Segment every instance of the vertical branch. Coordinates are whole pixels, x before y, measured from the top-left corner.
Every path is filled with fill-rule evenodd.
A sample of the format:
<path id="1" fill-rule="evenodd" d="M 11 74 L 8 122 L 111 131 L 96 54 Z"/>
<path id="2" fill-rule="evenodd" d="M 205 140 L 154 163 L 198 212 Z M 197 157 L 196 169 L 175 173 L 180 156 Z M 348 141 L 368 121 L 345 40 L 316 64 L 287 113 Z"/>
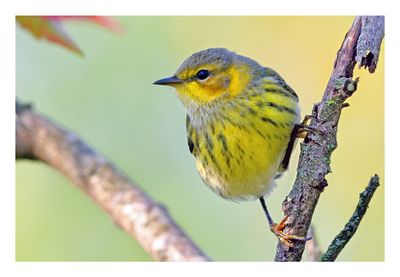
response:
<path id="1" fill-rule="evenodd" d="M 310 226 L 313 214 L 321 193 L 327 185 L 325 177 L 330 171 L 330 162 L 331 154 L 337 146 L 336 138 L 338 125 L 342 108 L 346 106 L 345 100 L 352 95 L 357 88 L 358 79 L 352 80 L 354 68 L 356 64 L 356 57 L 366 56 L 365 61 L 362 65 L 371 69 L 375 69 L 383 34 L 384 18 L 379 16 L 368 16 L 364 17 L 356 17 L 338 52 L 333 71 L 330 78 L 321 102 L 314 107 L 310 128 L 318 131 L 309 134 L 302 144 L 296 179 L 293 187 L 283 203 L 283 211 L 288 218 L 284 233 L 305 237 Z M 294 241 L 294 246 L 290 247 L 278 241 L 275 261 L 300 261 L 305 247 L 305 241 Z M 358 45 L 368 45 L 368 54 L 365 55 L 365 48 L 359 50 Z"/>

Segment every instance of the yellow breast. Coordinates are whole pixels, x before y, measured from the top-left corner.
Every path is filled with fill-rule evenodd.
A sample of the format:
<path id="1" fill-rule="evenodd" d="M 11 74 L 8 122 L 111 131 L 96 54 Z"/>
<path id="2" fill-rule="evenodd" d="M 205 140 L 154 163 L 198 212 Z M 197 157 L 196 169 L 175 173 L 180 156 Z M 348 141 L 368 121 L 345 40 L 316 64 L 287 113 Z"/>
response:
<path id="1" fill-rule="evenodd" d="M 188 119 L 187 126 L 189 147 L 195 157 L 198 170 L 204 182 L 214 191 L 225 198 L 236 200 L 248 200 L 258 198 L 264 195 L 270 188 L 272 181 L 278 170 L 286 150 L 293 127 L 299 120 L 297 104 L 297 99 L 288 94 L 283 93 L 280 87 L 275 84 L 264 83 L 261 91 L 254 90 L 245 95 L 227 99 L 212 107 L 204 107 L 192 113 L 188 112 Z"/>

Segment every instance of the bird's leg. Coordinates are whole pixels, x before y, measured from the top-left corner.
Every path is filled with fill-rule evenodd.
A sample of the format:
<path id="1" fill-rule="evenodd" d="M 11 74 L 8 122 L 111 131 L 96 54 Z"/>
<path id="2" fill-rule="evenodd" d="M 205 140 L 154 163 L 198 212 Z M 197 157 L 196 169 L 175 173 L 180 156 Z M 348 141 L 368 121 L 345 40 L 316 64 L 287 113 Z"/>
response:
<path id="1" fill-rule="evenodd" d="M 290 138 L 290 140 L 286 149 L 286 151 L 283 159 L 281 163 L 280 170 L 282 171 L 286 171 L 288 167 L 295 142 L 297 137 L 296 135 L 298 131 L 296 126 L 299 126 L 297 125 L 296 124 L 292 131 Z"/>
<path id="2" fill-rule="evenodd" d="M 316 135 L 323 135 L 323 132 L 309 126 L 308 123 L 309 120 L 315 116 L 313 115 L 306 115 L 302 122 L 298 124 L 295 125 L 292 131 L 289 142 L 287 146 L 285 154 L 283 159 L 281 163 L 280 169 L 281 171 L 285 171 L 288 167 L 290 160 L 295 141 L 299 138 L 305 139 L 308 133 L 312 133 Z"/>
<path id="3" fill-rule="evenodd" d="M 294 139 L 299 138 L 306 138 L 306 137 L 309 131 L 310 132 L 314 133 L 315 130 L 311 128 L 308 124 L 308 122 L 315 116 L 313 115 L 306 115 L 303 120 L 300 124 L 296 124 L 294 128 L 292 133 L 292 137 L 294 137 Z"/>
<path id="4" fill-rule="evenodd" d="M 288 167 L 294 144 L 297 138 L 305 138 L 307 134 L 307 130 L 304 130 L 308 127 L 307 123 L 313 116 L 306 115 L 302 123 L 298 124 L 295 125 L 292 131 L 289 142 L 286 149 L 285 155 L 281 163 L 280 169 L 281 171 L 285 171 Z"/>
<path id="5" fill-rule="evenodd" d="M 277 237 L 280 241 L 289 247 L 293 247 L 293 240 L 306 241 L 312 238 L 305 237 L 301 237 L 293 235 L 291 235 L 283 233 L 283 231 L 285 227 L 288 216 L 287 215 L 283 218 L 279 224 L 276 224 L 272 219 L 267 209 L 264 198 L 260 196 L 260 201 L 263 209 L 268 221 L 270 229 Z"/>
<path id="6" fill-rule="evenodd" d="M 303 123 L 297 124 L 296 124 L 294 128 L 292 133 L 292 137 L 294 137 L 294 139 L 299 138 L 305 139 L 308 133 L 311 133 L 318 136 L 324 136 L 324 133 L 320 130 L 317 129 L 317 128 L 309 126 L 308 123 L 309 120 L 315 116 L 312 115 L 307 115 L 302 122 Z"/>

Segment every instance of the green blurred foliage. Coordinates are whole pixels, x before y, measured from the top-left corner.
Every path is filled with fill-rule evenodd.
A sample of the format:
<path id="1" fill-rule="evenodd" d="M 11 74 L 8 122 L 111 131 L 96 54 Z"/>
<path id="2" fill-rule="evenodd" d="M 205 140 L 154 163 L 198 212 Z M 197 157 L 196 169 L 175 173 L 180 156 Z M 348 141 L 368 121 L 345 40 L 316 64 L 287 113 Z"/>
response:
<path id="1" fill-rule="evenodd" d="M 278 71 L 299 94 L 303 116 L 310 113 L 313 104 L 320 100 L 328 80 L 337 51 L 352 21 L 353 17 L 116 17 L 126 30 L 121 37 L 86 24 L 70 22 L 66 29 L 85 53 L 83 60 L 56 46 L 34 40 L 29 34 L 18 28 L 16 36 L 16 94 L 19 99 L 34 103 L 35 108 L 76 132 L 87 142 L 111 160 L 156 200 L 165 204 L 174 218 L 191 237 L 211 258 L 221 261 L 264 261 L 273 260 L 277 240 L 270 232 L 258 202 L 234 203 L 219 198 L 202 183 L 186 145 L 185 123 L 185 110 L 170 88 L 152 86 L 152 82 L 173 73 L 182 61 L 193 52 L 210 47 L 225 47 L 252 58 Z M 150 257 L 135 240 L 118 228 L 108 216 L 61 174 L 38 162 L 17 161 L 16 173 L 16 261 L 151 261 Z M 358 201 L 358 196 L 374 173 L 379 173 L 384 184 L 384 58 L 383 48 L 376 73 L 372 75 L 363 70 L 356 70 L 355 76 L 361 76 L 358 90 L 348 101 L 351 106 L 343 111 L 338 134 L 339 146 L 332 156 L 332 173 L 327 176 L 329 185 L 321 196 L 313 221 L 320 244 L 324 250 L 350 217 Z M 368 211 L 358 231 L 339 257 L 340 261 L 382 261 L 384 257 L 384 187 L 381 186 L 372 200 Z M 276 221 L 282 216 L 281 205 L 294 180 L 299 151 L 298 144 L 293 154 L 289 172 L 278 181 L 279 185 L 267 199 L 267 203 Z"/>

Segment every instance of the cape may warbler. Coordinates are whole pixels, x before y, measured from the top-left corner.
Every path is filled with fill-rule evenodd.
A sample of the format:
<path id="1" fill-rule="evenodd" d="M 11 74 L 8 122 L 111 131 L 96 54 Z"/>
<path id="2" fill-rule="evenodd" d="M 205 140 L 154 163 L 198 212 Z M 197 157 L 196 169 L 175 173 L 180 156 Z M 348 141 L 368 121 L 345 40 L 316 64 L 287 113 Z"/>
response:
<path id="1" fill-rule="evenodd" d="M 270 68 L 264 67 L 252 59 L 242 56 L 223 48 L 212 48 L 195 53 L 185 60 L 173 76 L 156 81 L 154 84 L 171 86 L 175 88 L 178 96 L 187 110 L 186 125 L 189 150 L 194 155 L 199 173 L 204 182 L 215 192 L 224 198 L 234 200 L 248 200 L 259 199 L 269 222 L 271 230 L 285 243 L 291 245 L 290 239 L 297 239 L 304 240 L 304 238 L 283 234 L 283 230 L 286 218 L 282 220 L 280 224 L 273 223 L 265 204 L 263 196 L 271 190 L 274 182 L 274 178 L 286 169 L 293 145 L 293 131 L 295 126 L 299 121 L 298 98 L 296 94 L 277 72 Z"/>

